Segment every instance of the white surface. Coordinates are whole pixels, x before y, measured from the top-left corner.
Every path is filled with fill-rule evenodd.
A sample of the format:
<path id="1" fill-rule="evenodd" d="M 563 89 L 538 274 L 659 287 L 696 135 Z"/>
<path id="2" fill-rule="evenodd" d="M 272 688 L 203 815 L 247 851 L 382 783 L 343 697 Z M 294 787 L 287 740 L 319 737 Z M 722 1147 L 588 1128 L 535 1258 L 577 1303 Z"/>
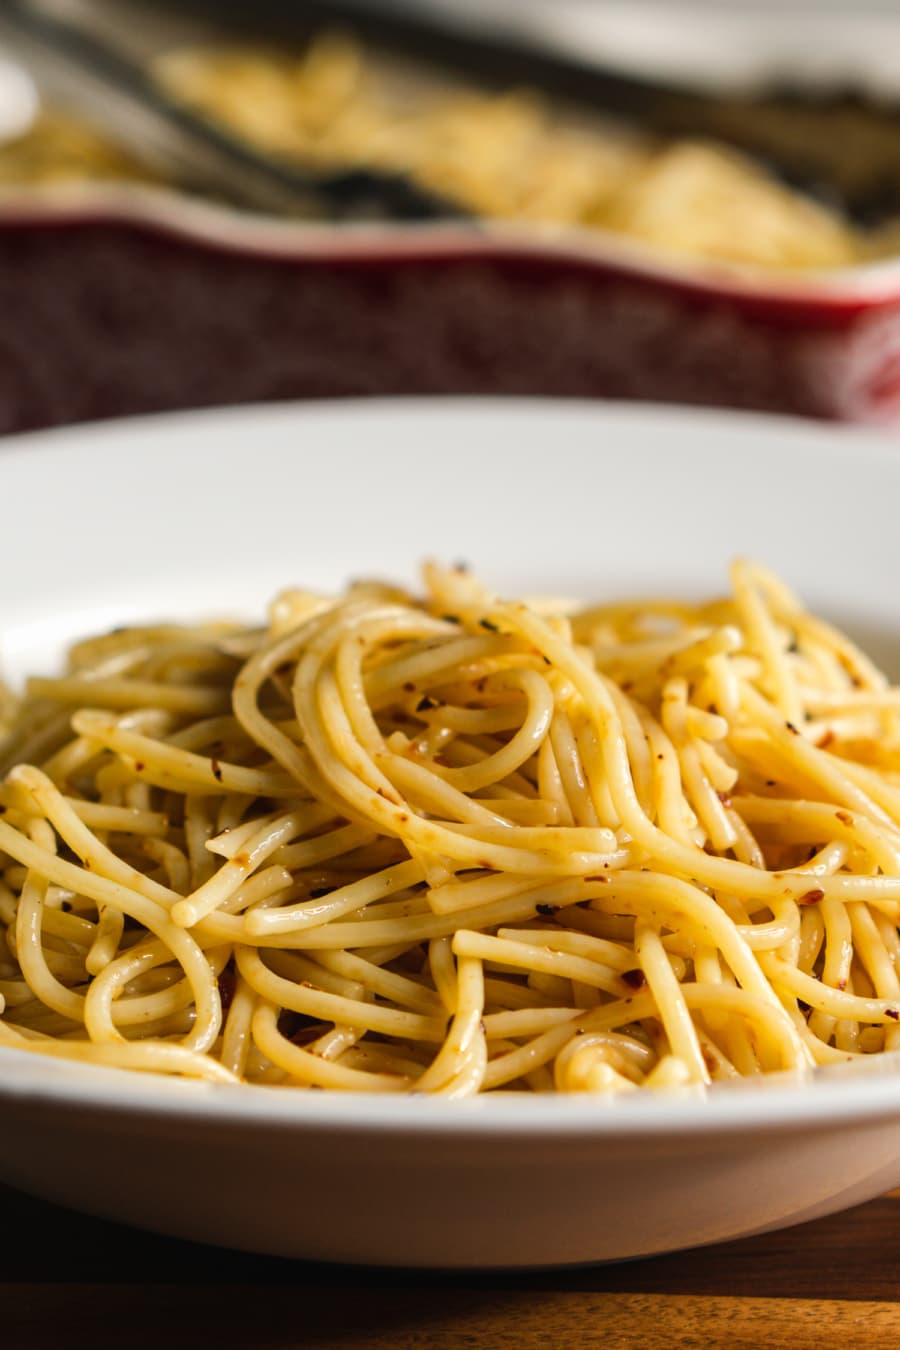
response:
<path id="1" fill-rule="evenodd" d="M 900 491 L 900 445 L 863 434 L 758 417 L 536 402 L 430 402 L 288 407 L 141 420 L 23 438 L 0 447 L 0 492 L 8 505 L 1 544 L 8 583 L 0 594 L 0 629 L 7 662 L 18 670 L 50 663 L 61 641 L 93 627 L 141 617 L 258 612 L 272 591 L 292 582 L 329 587 L 364 572 L 411 579 L 422 555 L 466 559 L 500 589 L 600 594 L 719 591 L 730 556 L 750 552 L 778 569 L 818 607 L 893 646 L 900 629 L 896 504 Z M 900 1183 L 900 1077 L 896 1057 L 823 1074 L 807 1084 L 782 1080 L 637 1100 L 490 1098 L 469 1103 L 358 1098 L 272 1089 L 228 1089 L 69 1066 L 6 1050 L 0 1054 L 0 1177 L 57 1200 L 163 1231 L 260 1250 L 333 1259 L 435 1265 L 526 1265 L 614 1258 L 727 1238 L 829 1212 Z"/>
<path id="2" fill-rule="evenodd" d="M 0 141 L 17 138 L 30 128 L 37 115 L 39 107 L 39 96 L 33 81 L 24 68 L 16 62 L 6 57 L 0 49 Z"/>
<path id="3" fill-rule="evenodd" d="M 395 11 L 433 20 L 477 37 L 512 38 L 576 61 L 623 69 L 634 74 L 714 88 L 759 87 L 780 78 L 817 88 L 830 83 L 851 83 L 877 93 L 896 94 L 900 88 L 900 8 L 896 0 L 356 0 L 376 11 Z M 190 13 L 150 12 L 143 0 L 39 0 L 43 9 L 85 24 L 139 58 L 178 42 L 202 40 L 210 31 Z"/>
<path id="4" fill-rule="evenodd" d="M 433 16 L 452 27 L 492 37 L 509 34 L 571 59 L 628 70 L 635 74 L 715 88 L 759 87 L 780 78 L 816 88 L 832 83 L 848 83 L 880 93 L 895 95 L 900 87 L 900 11 L 895 0 L 370 0 L 370 7 Z"/>
<path id="5" fill-rule="evenodd" d="M 900 88 L 900 11 L 892 1 L 874 3 L 870 0 L 684 0 L 532 0 L 528 7 L 532 37 L 574 59 L 593 60 L 640 76 L 722 90 L 766 88 L 779 81 L 813 89 L 847 85 L 885 96 L 895 96 Z M 521 0 L 505 0 L 510 10 L 517 10 Z"/>

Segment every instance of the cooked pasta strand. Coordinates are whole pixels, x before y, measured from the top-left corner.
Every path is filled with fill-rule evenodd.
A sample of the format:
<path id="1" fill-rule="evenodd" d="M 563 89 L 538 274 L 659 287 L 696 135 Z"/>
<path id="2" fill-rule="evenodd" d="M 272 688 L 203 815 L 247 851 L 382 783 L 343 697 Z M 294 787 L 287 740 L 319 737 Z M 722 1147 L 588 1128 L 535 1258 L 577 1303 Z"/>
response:
<path id="1" fill-rule="evenodd" d="M 424 597 L 367 581 L 333 601 L 291 591 L 276 603 L 269 628 L 208 627 L 125 630 L 78 644 L 64 675 L 31 682 L 0 758 L 0 1042 L 27 1052 L 212 1080 L 350 1091 L 438 1093 L 452 1099 L 506 1088 L 602 1094 L 674 1089 L 788 1069 L 796 1072 L 900 1047 L 900 695 L 845 638 L 809 614 L 765 568 L 736 563 L 732 597 L 694 605 L 665 600 L 609 604 L 578 614 L 498 599 L 467 572 L 428 565 Z"/>

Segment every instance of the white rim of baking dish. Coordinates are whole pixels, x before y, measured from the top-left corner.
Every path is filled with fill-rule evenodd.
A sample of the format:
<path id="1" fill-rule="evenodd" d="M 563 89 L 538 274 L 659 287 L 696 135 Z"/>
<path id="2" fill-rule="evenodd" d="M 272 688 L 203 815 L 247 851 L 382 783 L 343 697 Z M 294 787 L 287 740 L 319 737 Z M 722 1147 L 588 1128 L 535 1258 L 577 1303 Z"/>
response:
<path id="1" fill-rule="evenodd" d="M 768 300 L 775 304 L 878 305 L 900 302 L 900 256 L 845 267 L 794 271 L 665 253 L 651 245 L 608 230 L 537 222 L 522 223 L 481 219 L 422 222 L 367 222 L 327 223 L 290 220 L 246 212 L 159 186 L 110 182 L 74 182 L 35 186 L 3 187 L 0 193 L 0 227 L 31 223 L 51 224 L 111 222 L 149 227 L 203 245 L 270 258 L 329 262 L 358 259 L 397 261 L 419 258 L 518 256 L 613 270 L 676 287 L 747 300 Z"/>

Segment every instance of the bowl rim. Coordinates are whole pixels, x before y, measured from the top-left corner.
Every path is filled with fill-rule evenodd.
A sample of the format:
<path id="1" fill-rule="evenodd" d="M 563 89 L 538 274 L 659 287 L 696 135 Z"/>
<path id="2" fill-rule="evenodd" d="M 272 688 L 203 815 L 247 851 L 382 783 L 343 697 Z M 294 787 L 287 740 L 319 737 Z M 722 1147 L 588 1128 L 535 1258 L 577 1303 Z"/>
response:
<path id="1" fill-rule="evenodd" d="M 417 1136 L 481 1139 L 608 1141 L 615 1138 L 682 1141 L 740 1134 L 822 1132 L 855 1123 L 900 1122 L 900 1051 L 879 1057 L 878 1063 L 856 1062 L 801 1077 L 783 1074 L 702 1088 L 673 1089 L 663 1093 L 634 1093 L 609 1099 L 583 1095 L 496 1094 L 461 1101 L 402 1094 L 329 1093 L 292 1087 L 218 1084 L 152 1075 L 132 1070 L 71 1063 L 12 1048 L 0 1047 L 0 1103 L 38 1105 L 59 1112 L 95 1112 L 119 1120 L 136 1117 L 156 1124 L 213 1126 L 217 1131 L 251 1126 L 265 1131 L 377 1136 L 387 1133 L 402 1139 Z"/>

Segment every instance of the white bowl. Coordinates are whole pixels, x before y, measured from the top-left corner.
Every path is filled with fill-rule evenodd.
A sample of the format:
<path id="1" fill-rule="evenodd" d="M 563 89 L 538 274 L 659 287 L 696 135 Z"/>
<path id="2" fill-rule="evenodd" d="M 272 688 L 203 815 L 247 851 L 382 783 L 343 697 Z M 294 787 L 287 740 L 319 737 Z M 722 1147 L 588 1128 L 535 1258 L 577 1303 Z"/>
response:
<path id="1" fill-rule="evenodd" d="M 423 555 L 466 559 L 499 588 L 592 594 L 718 590 L 731 554 L 752 553 L 784 573 L 812 604 L 844 622 L 889 661 L 900 629 L 896 504 L 900 497 L 900 446 L 869 435 L 762 418 L 588 405 L 466 401 L 283 407 L 109 424 L 7 442 L 0 454 L 0 489 L 7 507 L 1 545 L 7 584 L 0 595 L 1 658 L 12 673 L 49 665 L 72 635 L 141 616 L 258 611 L 271 591 L 295 581 L 331 587 L 362 571 L 409 579 Z M 828 1213 L 900 1184 L 900 1073 L 896 1055 L 818 1073 L 810 1083 L 781 1078 L 691 1093 L 614 1099 L 508 1096 L 458 1103 L 259 1088 L 227 1088 L 75 1066 L 7 1050 L 0 1053 L 0 1179 L 78 1208 L 172 1234 L 258 1251 L 334 1260 L 431 1266 L 522 1266 L 616 1259 L 746 1235 Z"/>

